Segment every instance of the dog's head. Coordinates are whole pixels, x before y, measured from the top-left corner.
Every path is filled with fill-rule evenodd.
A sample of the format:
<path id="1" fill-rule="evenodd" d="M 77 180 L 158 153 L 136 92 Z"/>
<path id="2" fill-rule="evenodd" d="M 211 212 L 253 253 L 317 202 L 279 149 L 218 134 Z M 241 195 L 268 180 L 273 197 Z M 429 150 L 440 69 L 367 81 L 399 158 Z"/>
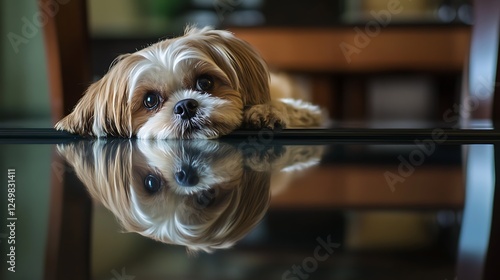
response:
<path id="1" fill-rule="evenodd" d="M 164 40 L 134 53 L 122 55 L 116 59 L 109 71 L 102 79 L 91 85 L 85 94 L 70 114 L 56 124 L 55 128 L 78 134 L 96 136 L 113 136 L 163 139 L 170 138 L 190 139 L 195 138 L 215 138 L 229 133 L 241 125 L 244 107 L 268 102 L 270 98 L 268 69 L 260 55 L 247 43 L 233 36 L 230 32 L 210 29 L 187 28 L 183 37 Z"/>
<path id="2" fill-rule="evenodd" d="M 270 196 L 270 173 L 255 171 L 245 166 L 241 151 L 230 145 L 218 142 L 208 141 L 170 142 L 126 141 L 106 143 L 103 139 L 92 143 L 86 141 L 75 144 L 62 145 L 57 148 L 74 169 L 80 180 L 84 183 L 92 197 L 99 201 L 115 215 L 126 232 L 136 232 L 144 236 L 167 243 L 187 246 L 189 251 L 210 251 L 231 246 L 246 235 L 262 218 L 268 208 Z"/>

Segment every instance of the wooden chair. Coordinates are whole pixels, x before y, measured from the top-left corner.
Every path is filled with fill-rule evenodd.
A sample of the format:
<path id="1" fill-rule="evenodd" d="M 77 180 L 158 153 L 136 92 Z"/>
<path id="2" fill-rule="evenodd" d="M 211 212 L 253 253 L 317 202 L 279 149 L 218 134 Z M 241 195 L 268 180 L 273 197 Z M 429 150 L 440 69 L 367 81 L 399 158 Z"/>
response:
<path id="1" fill-rule="evenodd" d="M 48 69 L 50 92 L 52 111 L 52 119 L 56 122 L 71 111 L 91 81 L 90 48 L 90 43 L 87 25 L 87 9 L 85 0 L 73 0 L 69 1 L 53 0 L 39 0 L 42 14 L 46 12 L 48 20 L 43 29 L 44 35 Z"/>
<path id="2" fill-rule="evenodd" d="M 63 1 L 59 0 L 39 0 L 40 12 L 46 15 L 47 21 L 43 29 L 48 69 L 52 117 L 54 123 L 70 112 L 77 102 L 91 81 L 91 71 L 89 47 L 89 37 L 87 27 L 86 0 Z M 90 279 L 90 230 L 91 202 L 84 188 L 73 173 L 67 172 L 69 168 L 61 158 L 54 154 L 52 163 L 51 204 L 46 256 L 45 279 Z"/>

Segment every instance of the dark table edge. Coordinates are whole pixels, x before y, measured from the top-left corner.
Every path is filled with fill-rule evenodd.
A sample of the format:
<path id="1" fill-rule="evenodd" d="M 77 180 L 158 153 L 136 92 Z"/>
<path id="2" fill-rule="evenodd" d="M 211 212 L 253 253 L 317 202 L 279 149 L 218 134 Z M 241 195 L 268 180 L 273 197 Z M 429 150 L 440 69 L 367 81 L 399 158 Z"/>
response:
<path id="1" fill-rule="evenodd" d="M 434 142 L 438 144 L 471 144 L 475 143 L 479 144 L 500 143 L 500 130 L 484 129 L 456 129 L 452 128 L 414 129 L 357 128 L 334 128 L 332 129 L 288 129 L 276 131 L 266 130 L 237 130 L 228 135 L 221 137 L 221 139 L 231 141 L 247 141 L 250 143 L 269 144 L 276 140 L 282 143 L 298 144 L 296 143 L 309 144 L 329 144 L 338 142 L 369 143 L 392 143 L 396 144 L 407 143 L 414 143 L 425 140 Z M 0 144 L 21 144 L 25 143 L 38 144 L 52 144 L 63 143 L 87 139 L 96 139 L 89 137 L 84 137 L 49 128 L 34 128 L 30 129 L 8 128 L 0 128 Z M 116 138 L 108 137 L 107 140 Z"/>

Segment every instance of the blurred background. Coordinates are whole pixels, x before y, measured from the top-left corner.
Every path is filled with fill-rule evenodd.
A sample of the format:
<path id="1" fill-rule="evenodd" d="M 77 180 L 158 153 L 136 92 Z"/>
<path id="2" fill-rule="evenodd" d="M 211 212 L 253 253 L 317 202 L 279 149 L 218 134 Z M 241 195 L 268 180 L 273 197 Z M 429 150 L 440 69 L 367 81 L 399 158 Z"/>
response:
<path id="1" fill-rule="evenodd" d="M 417 126 L 427 122 L 443 122 L 443 113 L 455 104 L 459 96 L 461 75 L 469 44 L 469 33 L 472 22 L 472 10 L 470 0 L 371 1 L 367 0 L 308 1 L 222 0 L 161 1 L 157 0 L 111 0 L 105 1 L 87 0 L 87 21 L 90 38 L 89 53 L 93 79 L 97 79 L 106 72 L 112 60 L 121 53 L 132 52 L 160 39 L 181 35 L 186 24 L 206 25 L 227 29 L 254 45 L 263 55 L 272 69 L 300 76 L 314 92 L 312 99 L 328 109 L 333 119 L 344 121 L 382 121 L 392 126 Z M 44 22 L 38 13 L 37 0 L 18 2 L 1 0 L 1 60 L 2 70 L 0 76 L 0 120 L 4 123 L 29 118 L 34 126 L 50 126 L 51 102 L 48 91 L 48 76 L 43 37 Z M 69 1 L 60 0 L 60 6 Z"/>
<path id="2" fill-rule="evenodd" d="M 286 72 L 299 78 L 312 92 L 311 99 L 327 109 L 334 120 L 350 126 L 374 125 L 380 127 L 434 127 L 437 123 L 452 126 L 458 121 L 456 107 L 461 96 L 463 71 L 469 48 L 472 9 L 470 0 L 339 0 L 335 1 L 265 0 L 87 0 L 88 43 L 90 77 L 88 81 L 79 83 L 80 88 L 104 75 L 113 59 L 121 53 L 133 52 L 161 39 L 181 35 L 186 24 L 207 25 L 230 30 L 256 47 L 273 70 Z M 332 147 L 327 161 L 335 166 L 338 187 L 332 194 L 340 208 L 347 194 L 371 196 L 370 190 L 379 189 L 380 199 L 385 203 L 425 203 L 428 198 L 420 187 L 448 186 L 431 203 L 445 203 L 445 211 L 340 211 L 306 212 L 290 208 L 304 206 L 299 199 L 310 193 L 309 182 L 295 181 L 295 194 L 274 200 L 277 206 L 254 232 L 232 254 L 216 253 L 217 258 L 201 256 L 196 268 L 190 267 L 183 248 L 169 247 L 169 252 L 154 242 L 132 235 L 119 234 L 119 226 L 113 216 L 100 205 L 92 205 L 92 274 L 95 279 L 108 279 L 114 275 L 110 268 L 120 271 L 120 265 L 125 262 L 136 263 L 137 257 L 147 252 L 149 265 L 176 273 L 191 269 L 203 268 L 208 271 L 225 262 L 225 272 L 252 275 L 254 267 L 273 269 L 261 256 L 264 248 L 284 249 L 277 256 L 287 257 L 286 245 L 294 241 L 306 256 L 315 245 L 315 236 L 332 232 L 341 244 L 352 251 L 376 248 L 362 261 L 368 279 L 381 267 L 386 269 L 384 260 L 402 258 L 409 251 L 419 251 L 414 257 L 405 259 L 395 265 L 403 270 L 432 262 L 429 256 L 434 254 L 439 260 L 428 269 L 439 271 L 440 279 L 453 279 L 456 240 L 463 198 L 460 146 L 442 148 L 405 184 L 406 188 L 391 197 L 385 180 L 380 176 L 388 167 L 380 164 L 380 157 L 393 169 L 399 162 L 395 159 L 402 153 L 407 156 L 415 147 L 411 145 L 394 148 L 385 146 L 369 147 Z M 0 123 L 1 127 L 51 127 L 55 120 L 54 105 L 61 101 L 51 94 L 46 46 L 38 1 L 0 0 Z M 27 145 L 22 148 L 2 147 L 0 154 L 2 170 L 10 166 L 20 166 L 27 175 L 19 184 L 39 187 L 20 189 L 23 213 L 40 223 L 26 223 L 17 237 L 30 246 L 20 261 L 31 263 L 30 275 L 43 275 L 44 256 L 49 206 L 50 174 L 55 168 L 46 164 L 55 156 L 50 145 L 43 148 Z M 363 271 L 342 271 L 343 266 L 361 261 L 348 254 L 334 265 L 340 276 Z M 243 254 L 253 240 L 261 240 L 259 255 Z M 395 250 L 387 259 L 380 258 L 377 252 L 381 248 Z M 298 219 L 306 222 L 302 231 L 295 226 Z M 235 272 L 234 266 L 248 269 Z M 282 239 L 294 231 L 294 237 Z M 72 92 L 77 98 L 83 91 Z M 415 273 L 414 279 L 426 278 Z M 70 1 L 58 0 L 61 6 Z M 303 255 L 290 262 L 301 261 Z M 71 58 L 64 62 L 71 65 Z M 32 161 L 34 155 L 40 160 Z"/>

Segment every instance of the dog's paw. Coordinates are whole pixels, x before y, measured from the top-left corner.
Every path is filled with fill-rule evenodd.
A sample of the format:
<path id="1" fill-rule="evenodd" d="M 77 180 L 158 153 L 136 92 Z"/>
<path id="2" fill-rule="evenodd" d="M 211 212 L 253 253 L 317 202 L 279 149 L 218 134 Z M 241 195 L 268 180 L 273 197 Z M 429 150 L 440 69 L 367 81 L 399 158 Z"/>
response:
<path id="1" fill-rule="evenodd" d="M 286 153 L 287 148 L 283 146 L 279 145 L 274 145 L 270 146 L 266 145 L 261 145 L 261 146 L 250 148 L 244 149 L 245 161 L 245 165 L 255 171 L 262 172 L 269 171 L 273 171 L 275 163 Z"/>
<path id="2" fill-rule="evenodd" d="M 288 123 L 286 115 L 283 111 L 270 104 L 258 104 L 260 105 L 255 105 L 247 109 L 244 113 L 243 123 L 243 127 L 248 128 L 255 129 L 266 128 L 274 130 L 279 129 L 283 129 L 287 127 Z"/>

